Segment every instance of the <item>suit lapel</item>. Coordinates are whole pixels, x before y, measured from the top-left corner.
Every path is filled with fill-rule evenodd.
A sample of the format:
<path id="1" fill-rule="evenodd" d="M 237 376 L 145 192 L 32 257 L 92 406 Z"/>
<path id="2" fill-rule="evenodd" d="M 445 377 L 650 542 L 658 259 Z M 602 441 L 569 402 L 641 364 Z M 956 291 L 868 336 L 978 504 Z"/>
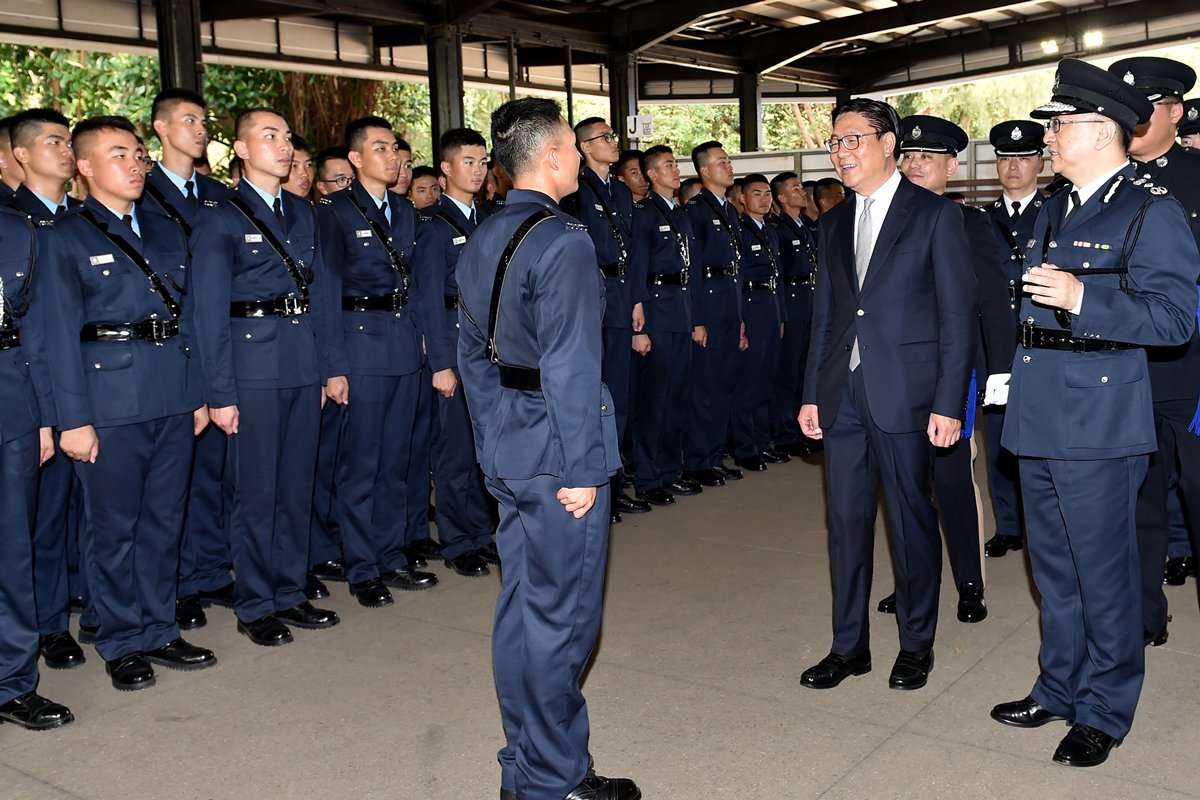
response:
<path id="1" fill-rule="evenodd" d="M 886 265 L 893 247 L 906 226 L 912 210 L 911 198 L 913 193 L 912 184 L 902 177 L 882 225 L 874 246 L 862 289 L 863 293 L 868 289 L 881 269 L 886 269 Z"/>

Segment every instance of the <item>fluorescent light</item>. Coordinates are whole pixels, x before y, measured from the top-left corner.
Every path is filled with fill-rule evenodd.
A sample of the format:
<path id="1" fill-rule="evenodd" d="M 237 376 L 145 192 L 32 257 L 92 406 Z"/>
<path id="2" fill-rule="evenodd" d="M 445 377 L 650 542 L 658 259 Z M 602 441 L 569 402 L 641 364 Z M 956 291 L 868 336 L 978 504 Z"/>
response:
<path id="1" fill-rule="evenodd" d="M 1059 50 L 1058 42 L 1054 39 L 1048 39 L 1041 42 L 1041 48 L 1043 53 L 1048 56 L 1057 54 Z"/>
<path id="2" fill-rule="evenodd" d="M 1103 46 L 1104 38 L 1102 31 L 1096 30 L 1085 32 L 1083 36 L 1083 45 L 1085 49 L 1096 49 Z"/>

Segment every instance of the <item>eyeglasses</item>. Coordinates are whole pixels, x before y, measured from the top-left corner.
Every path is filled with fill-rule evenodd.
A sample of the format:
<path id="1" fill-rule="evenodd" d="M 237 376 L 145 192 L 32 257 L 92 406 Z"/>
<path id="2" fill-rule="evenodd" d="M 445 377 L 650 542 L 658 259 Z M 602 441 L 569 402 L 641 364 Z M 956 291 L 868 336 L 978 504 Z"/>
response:
<path id="1" fill-rule="evenodd" d="M 869 136 L 880 136 L 885 132 L 879 131 L 865 134 L 850 134 L 840 137 L 831 137 L 823 142 L 825 149 L 831 154 L 837 153 L 840 148 L 844 146 L 848 150 L 855 150 L 860 146 L 862 138 Z"/>
<path id="2" fill-rule="evenodd" d="M 340 175 L 331 179 L 318 180 L 319 183 L 332 183 L 339 188 L 345 188 L 351 184 L 353 178 L 349 176 Z"/>
<path id="3" fill-rule="evenodd" d="M 1098 124 L 1106 122 L 1108 120 L 1098 120 L 1094 119 L 1084 120 L 1063 120 L 1059 118 L 1053 118 L 1044 123 L 1045 130 L 1056 134 L 1060 132 L 1062 126 L 1072 124 Z"/>
<path id="4" fill-rule="evenodd" d="M 611 144 L 617 141 L 618 137 L 614 132 L 609 131 L 582 141 L 586 143 L 594 141 L 598 139 L 603 139 L 606 144 Z"/>

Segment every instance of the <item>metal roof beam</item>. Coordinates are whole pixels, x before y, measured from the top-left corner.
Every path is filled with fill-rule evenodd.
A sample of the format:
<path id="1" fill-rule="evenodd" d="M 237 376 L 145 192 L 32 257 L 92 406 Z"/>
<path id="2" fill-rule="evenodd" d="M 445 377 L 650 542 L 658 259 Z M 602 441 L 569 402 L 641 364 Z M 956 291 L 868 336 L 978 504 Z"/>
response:
<path id="1" fill-rule="evenodd" d="M 611 31 L 617 41 L 618 50 L 636 52 L 660 42 L 687 27 L 702 17 L 741 8 L 747 3 L 728 0 L 690 0 L 680 3 L 649 3 L 618 15 L 613 19 Z"/>

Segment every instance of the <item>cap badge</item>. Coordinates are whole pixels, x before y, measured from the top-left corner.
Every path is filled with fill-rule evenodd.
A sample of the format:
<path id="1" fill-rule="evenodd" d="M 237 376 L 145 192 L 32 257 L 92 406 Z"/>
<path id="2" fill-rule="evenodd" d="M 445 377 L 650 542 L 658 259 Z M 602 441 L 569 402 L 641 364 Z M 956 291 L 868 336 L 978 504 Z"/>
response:
<path id="1" fill-rule="evenodd" d="M 1021 130 L 1019 126 L 1015 126 L 1012 130 L 1010 136 L 1013 141 L 1019 141 L 1022 136 Z"/>
<path id="2" fill-rule="evenodd" d="M 1127 71 L 1124 76 L 1123 79 L 1124 82 L 1129 85 L 1134 85 L 1136 80 L 1134 75 L 1131 71 Z"/>
<path id="3" fill-rule="evenodd" d="M 1187 114 L 1187 118 L 1192 121 L 1195 121 L 1200 115 L 1200 111 L 1197 107 L 1193 107 L 1188 110 Z"/>
<path id="4" fill-rule="evenodd" d="M 911 135 L 913 139 L 917 139 L 919 140 L 922 136 L 922 132 L 921 127 L 917 126 L 913 128 Z"/>

